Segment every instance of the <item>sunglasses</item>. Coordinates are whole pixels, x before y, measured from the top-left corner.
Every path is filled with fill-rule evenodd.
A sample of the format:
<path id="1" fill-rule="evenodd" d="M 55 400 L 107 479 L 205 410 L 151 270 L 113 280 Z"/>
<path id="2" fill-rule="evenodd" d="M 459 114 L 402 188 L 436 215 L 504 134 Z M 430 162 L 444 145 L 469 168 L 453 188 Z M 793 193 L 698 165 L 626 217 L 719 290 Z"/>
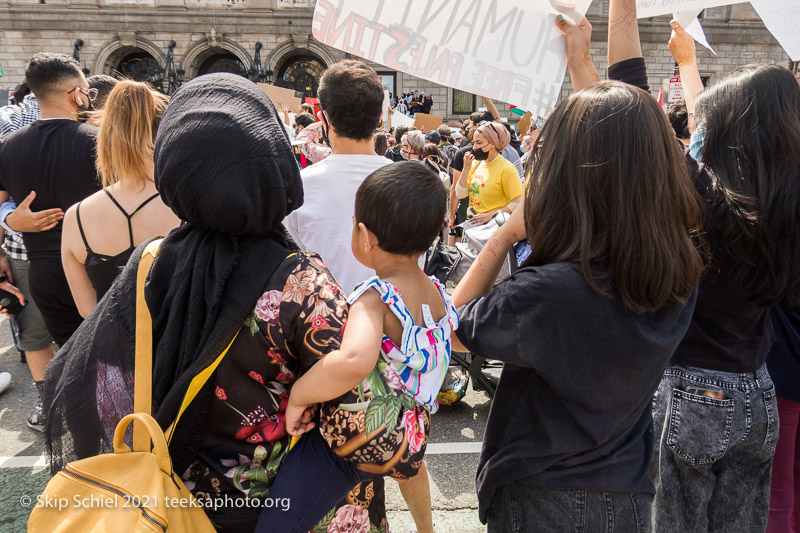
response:
<path id="1" fill-rule="evenodd" d="M 75 87 L 66 94 L 70 94 L 77 90 L 84 94 L 90 101 L 94 101 L 98 95 L 99 92 L 97 88 L 89 88 Z"/>

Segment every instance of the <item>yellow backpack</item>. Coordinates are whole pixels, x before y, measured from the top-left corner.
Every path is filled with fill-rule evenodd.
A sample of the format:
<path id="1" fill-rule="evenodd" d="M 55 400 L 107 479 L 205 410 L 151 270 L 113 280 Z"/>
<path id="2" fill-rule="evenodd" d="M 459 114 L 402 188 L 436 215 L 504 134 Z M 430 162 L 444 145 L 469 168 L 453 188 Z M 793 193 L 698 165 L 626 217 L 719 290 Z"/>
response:
<path id="1" fill-rule="evenodd" d="M 144 285 L 161 241 L 148 245 L 140 261 L 137 277 L 134 413 L 123 418 L 115 429 L 113 454 L 104 454 L 69 463 L 51 479 L 28 520 L 28 531 L 34 533 L 55 532 L 59 533 L 120 532 L 214 533 L 215 529 L 201 505 L 173 470 L 165 434 L 151 415 L 152 371 L 152 320 L 144 298 Z M 211 366 L 195 377 L 183 401 L 177 419 L 167 431 L 168 435 L 202 385 L 227 353 L 227 348 Z M 133 450 L 123 442 L 126 429 L 133 422 Z"/>

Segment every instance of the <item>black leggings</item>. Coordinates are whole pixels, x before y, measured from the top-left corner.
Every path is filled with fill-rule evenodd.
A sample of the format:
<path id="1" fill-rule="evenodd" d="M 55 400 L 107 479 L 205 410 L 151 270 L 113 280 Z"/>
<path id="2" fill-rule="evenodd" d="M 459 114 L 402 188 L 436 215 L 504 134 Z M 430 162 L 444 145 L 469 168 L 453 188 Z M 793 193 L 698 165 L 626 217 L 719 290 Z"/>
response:
<path id="1" fill-rule="evenodd" d="M 30 292 L 40 311 L 49 332 L 59 347 L 63 346 L 83 321 L 74 302 L 60 259 L 34 259 L 30 260 L 29 276 Z"/>

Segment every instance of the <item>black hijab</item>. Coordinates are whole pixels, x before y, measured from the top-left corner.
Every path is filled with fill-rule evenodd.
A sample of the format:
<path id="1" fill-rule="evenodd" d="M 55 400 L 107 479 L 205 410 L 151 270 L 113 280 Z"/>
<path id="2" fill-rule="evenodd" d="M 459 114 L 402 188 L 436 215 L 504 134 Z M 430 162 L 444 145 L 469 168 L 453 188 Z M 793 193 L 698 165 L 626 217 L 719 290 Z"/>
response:
<path id="1" fill-rule="evenodd" d="M 154 322 L 153 415 L 164 429 L 174 420 L 190 381 L 222 352 L 251 312 L 268 281 L 293 246 L 281 223 L 284 217 L 303 203 L 302 183 L 288 137 L 269 98 L 254 83 L 232 74 L 215 74 L 199 77 L 182 86 L 171 100 L 159 127 L 154 154 L 156 185 L 163 200 L 186 223 L 172 232 L 162 244 L 144 291 Z M 133 334 L 135 330 L 135 292 L 136 268 L 143 249 L 141 245 L 111 289 L 49 366 L 45 394 L 50 422 L 47 428 L 48 451 L 53 470 L 70 460 L 108 451 L 108 419 L 125 416 L 132 406 Z M 180 473 L 195 456 L 206 422 L 213 383 L 209 382 L 192 404 L 175 431 L 170 448 L 176 470 Z"/>

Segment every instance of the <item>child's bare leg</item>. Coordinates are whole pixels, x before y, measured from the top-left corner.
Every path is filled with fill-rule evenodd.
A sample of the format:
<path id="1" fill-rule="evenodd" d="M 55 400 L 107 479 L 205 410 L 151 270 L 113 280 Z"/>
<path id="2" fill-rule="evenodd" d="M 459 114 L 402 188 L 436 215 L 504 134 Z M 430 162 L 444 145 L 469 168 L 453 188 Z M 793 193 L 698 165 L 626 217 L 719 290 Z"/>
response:
<path id="1" fill-rule="evenodd" d="M 422 464 L 416 476 L 403 481 L 398 481 L 400 490 L 408 506 L 417 528 L 417 533 L 433 533 L 433 528 L 429 479 L 425 461 L 423 460 Z"/>

